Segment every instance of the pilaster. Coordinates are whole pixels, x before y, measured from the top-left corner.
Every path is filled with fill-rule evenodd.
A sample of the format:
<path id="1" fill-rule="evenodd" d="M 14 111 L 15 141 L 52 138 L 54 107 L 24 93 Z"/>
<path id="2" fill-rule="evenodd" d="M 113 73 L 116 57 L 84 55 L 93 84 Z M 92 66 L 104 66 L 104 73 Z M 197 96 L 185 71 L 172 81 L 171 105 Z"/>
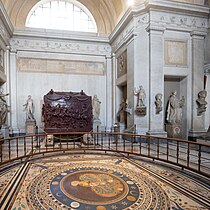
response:
<path id="1" fill-rule="evenodd" d="M 149 53 L 150 51 L 149 60 L 149 104 L 148 108 L 149 120 L 149 129 L 147 133 L 148 134 L 150 135 L 165 136 L 167 135 L 165 131 L 164 130 L 164 120 L 163 115 L 164 117 L 163 111 L 156 113 L 155 104 L 155 97 L 158 93 L 162 94 L 163 97 L 164 93 L 164 75 L 163 71 L 164 49 L 164 41 L 163 37 L 165 28 L 157 26 L 152 26 L 150 25 L 147 29 L 149 33 Z"/>
<path id="2" fill-rule="evenodd" d="M 201 32 L 197 31 L 192 31 L 191 35 L 192 49 L 192 102 L 191 125 L 191 129 L 189 133 L 189 139 L 193 139 L 205 132 L 205 112 L 200 115 L 198 115 L 197 111 L 197 107 L 196 100 L 198 97 L 198 93 L 202 90 L 204 90 L 204 40 L 206 33 Z"/>
<path id="3" fill-rule="evenodd" d="M 112 58 L 107 56 L 106 59 L 107 74 L 106 77 L 106 125 L 107 127 L 111 127 L 112 125 L 112 98 L 109 96 L 112 96 Z"/>
<path id="4" fill-rule="evenodd" d="M 16 67 L 17 55 L 17 51 L 12 49 L 10 51 L 10 90 L 12 90 L 10 95 L 11 109 L 10 115 L 11 117 L 11 126 L 13 130 L 13 133 L 18 133 L 17 116 L 18 116 L 17 113 L 17 74 Z"/>

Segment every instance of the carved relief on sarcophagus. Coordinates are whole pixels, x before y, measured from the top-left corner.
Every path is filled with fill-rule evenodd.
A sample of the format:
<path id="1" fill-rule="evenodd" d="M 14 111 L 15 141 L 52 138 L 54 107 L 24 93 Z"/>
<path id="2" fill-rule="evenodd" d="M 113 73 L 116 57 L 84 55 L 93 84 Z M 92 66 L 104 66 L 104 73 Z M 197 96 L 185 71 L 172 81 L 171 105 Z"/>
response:
<path id="1" fill-rule="evenodd" d="M 44 97 L 44 104 L 42 109 L 42 113 L 44 121 L 44 128 L 45 132 L 49 133 L 68 132 L 88 132 L 92 131 L 92 102 L 91 96 L 87 96 L 83 91 L 79 92 L 55 92 L 51 89 Z"/>

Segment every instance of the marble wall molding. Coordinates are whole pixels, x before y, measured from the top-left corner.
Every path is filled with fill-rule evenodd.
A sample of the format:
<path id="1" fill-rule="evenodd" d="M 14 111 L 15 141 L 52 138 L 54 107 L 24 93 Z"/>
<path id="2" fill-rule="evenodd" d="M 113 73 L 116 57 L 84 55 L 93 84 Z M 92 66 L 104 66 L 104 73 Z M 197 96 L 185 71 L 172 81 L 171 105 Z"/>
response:
<path id="1" fill-rule="evenodd" d="M 58 40 L 60 41 L 37 39 L 24 39 L 20 37 L 18 38 L 12 38 L 10 42 L 12 50 L 13 49 L 19 50 L 34 51 L 59 53 L 63 52 L 68 53 L 79 54 L 83 54 L 92 55 L 90 54 L 97 55 L 110 55 L 111 53 L 111 49 L 109 45 L 109 44 L 86 43 L 77 42 L 69 40 L 70 41 L 66 41 Z"/>

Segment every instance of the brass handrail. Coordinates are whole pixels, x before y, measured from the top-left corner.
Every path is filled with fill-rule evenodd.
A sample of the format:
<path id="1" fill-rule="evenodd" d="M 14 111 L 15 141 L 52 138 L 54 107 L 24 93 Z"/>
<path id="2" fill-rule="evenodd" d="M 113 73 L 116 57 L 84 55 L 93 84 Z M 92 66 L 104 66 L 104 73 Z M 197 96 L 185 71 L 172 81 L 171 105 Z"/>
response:
<path id="1" fill-rule="evenodd" d="M 153 136 L 126 133 L 112 132 L 67 132 L 61 133 L 46 134 L 48 133 L 22 136 L 17 136 L 0 140 L 0 171 L 5 167 L 6 163 L 15 163 L 19 160 L 20 162 L 26 160 L 26 158 L 35 156 L 40 154 L 44 155 L 48 153 L 72 151 L 76 151 L 77 150 L 85 152 L 87 150 L 123 153 L 129 155 L 134 155 L 146 157 L 165 162 L 196 172 L 210 178 L 210 145 L 195 142 L 186 140 Z M 47 138 L 49 135 L 53 135 L 53 141 L 49 143 Z"/>

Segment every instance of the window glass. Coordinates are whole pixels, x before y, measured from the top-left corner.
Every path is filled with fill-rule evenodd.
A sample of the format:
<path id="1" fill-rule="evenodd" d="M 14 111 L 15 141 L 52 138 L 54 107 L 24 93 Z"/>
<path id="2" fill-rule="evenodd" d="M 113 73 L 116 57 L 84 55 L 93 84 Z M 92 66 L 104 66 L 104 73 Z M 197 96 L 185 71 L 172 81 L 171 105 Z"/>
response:
<path id="1" fill-rule="evenodd" d="M 49 1 L 43 0 L 34 6 L 28 15 L 26 22 L 26 27 L 45 28 L 52 29 L 69 30 L 76 31 L 93 32 L 97 32 L 97 29 L 95 21 L 89 10 L 80 3 L 76 1 L 72 0 L 65 1 L 63 0 L 53 0 Z"/>

